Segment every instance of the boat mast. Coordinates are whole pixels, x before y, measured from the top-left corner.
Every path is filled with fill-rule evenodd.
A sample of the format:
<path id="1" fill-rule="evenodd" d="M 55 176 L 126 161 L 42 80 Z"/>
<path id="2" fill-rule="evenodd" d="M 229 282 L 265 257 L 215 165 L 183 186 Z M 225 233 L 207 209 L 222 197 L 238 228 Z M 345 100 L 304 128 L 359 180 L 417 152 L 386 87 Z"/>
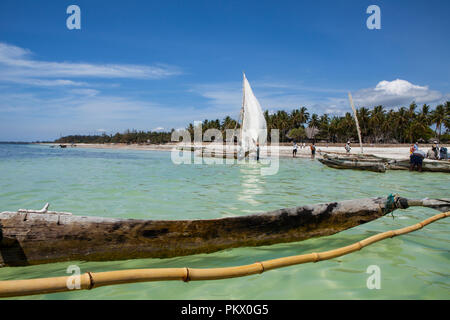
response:
<path id="1" fill-rule="evenodd" d="M 245 95 L 245 73 L 243 70 L 243 74 L 242 91 L 243 93 L 242 104 L 240 116 L 241 126 L 240 130 L 241 136 L 241 140 L 242 138 L 243 123 L 244 117 L 244 113 Z"/>
<path id="2" fill-rule="evenodd" d="M 243 71 L 243 81 L 242 85 L 243 95 L 242 106 L 241 108 L 239 117 L 236 123 L 234 131 L 235 130 L 236 130 L 238 124 L 241 123 L 240 134 L 239 138 L 242 143 L 242 132 L 243 116 L 244 112 L 245 94 L 245 74 Z"/>
<path id="3" fill-rule="evenodd" d="M 363 147 L 362 142 L 360 129 L 358 120 L 356 110 L 354 106 L 354 105 L 351 93 L 349 92 L 348 91 L 348 95 L 351 106 L 353 111 L 356 124 L 359 141 L 361 150 L 361 153 L 363 153 Z"/>

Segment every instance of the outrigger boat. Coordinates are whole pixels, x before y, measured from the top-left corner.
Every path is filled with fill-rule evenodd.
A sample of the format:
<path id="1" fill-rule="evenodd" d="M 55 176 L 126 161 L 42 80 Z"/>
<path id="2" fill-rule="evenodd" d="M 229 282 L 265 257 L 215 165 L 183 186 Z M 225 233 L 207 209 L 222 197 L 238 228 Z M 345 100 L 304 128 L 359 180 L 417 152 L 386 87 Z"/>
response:
<path id="1" fill-rule="evenodd" d="M 243 73 L 242 95 L 242 104 L 238 120 L 234 129 L 232 138 L 237 137 L 238 141 L 238 148 L 234 150 L 227 150 L 225 145 L 219 147 L 215 145 L 209 146 L 210 145 L 185 146 L 181 145 L 177 147 L 178 150 L 185 151 L 196 152 L 199 156 L 223 158 L 232 158 L 241 160 L 249 157 L 251 153 L 257 151 L 257 145 L 261 146 L 265 144 L 267 140 L 267 124 L 259 102 L 254 94 L 249 82 Z M 239 131 L 237 131 L 237 126 L 240 125 Z"/>
<path id="2" fill-rule="evenodd" d="M 163 258 L 213 252 L 230 248 L 267 245 L 299 241 L 315 237 L 327 236 L 369 222 L 395 210 L 416 206 L 432 208 L 442 212 L 450 210 L 450 199 L 431 199 L 413 200 L 391 195 L 387 198 L 379 197 L 301 206 L 245 216 L 198 220 L 156 220 L 118 219 L 87 216 L 78 216 L 65 212 L 48 211 L 48 204 L 41 210 L 19 210 L 15 212 L 0 212 L 0 266 L 17 266 L 79 260 L 88 261 L 107 261 L 140 258 Z"/>
<path id="3" fill-rule="evenodd" d="M 410 166 L 410 159 L 392 159 L 380 157 L 374 155 L 358 154 L 353 154 L 349 155 L 336 153 L 332 155 L 325 153 L 322 159 L 317 159 L 323 164 L 336 169 L 348 169 L 365 170 L 377 172 L 384 172 L 387 170 L 409 170 Z M 422 171 L 433 172 L 439 172 L 450 173 L 450 161 L 446 160 L 438 160 L 424 159 L 422 163 Z"/>
<path id="4" fill-rule="evenodd" d="M 384 163 L 380 162 L 365 161 L 361 161 L 358 159 L 349 159 L 329 158 L 324 156 L 324 158 L 317 160 L 329 167 L 337 169 L 349 169 L 362 170 L 378 172 L 386 172 L 386 167 Z"/>
<path id="5" fill-rule="evenodd" d="M 349 91 L 348 95 L 354 118 L 357 130 L 361 153 L 357 154 L 353 154 L 334 152 L 325 152 L 322 159 L 317 159 L 323 164 L 329 167 L 337 169 L 347 169 L 364 170 L 383 173 L 387 170 L 410 170 L 410 159 L 401 159 L 401 160 L 385 158 L 369 154 L 364 154 L 361 132 L 360 129 L 356 109 L 354 105 L 351 93 Z M 424 159 L 422 163 L 422 171 L 450 173 L 450 160 L 438 160 Z M 322 153 L 320 149 L 318 153 Z"/>

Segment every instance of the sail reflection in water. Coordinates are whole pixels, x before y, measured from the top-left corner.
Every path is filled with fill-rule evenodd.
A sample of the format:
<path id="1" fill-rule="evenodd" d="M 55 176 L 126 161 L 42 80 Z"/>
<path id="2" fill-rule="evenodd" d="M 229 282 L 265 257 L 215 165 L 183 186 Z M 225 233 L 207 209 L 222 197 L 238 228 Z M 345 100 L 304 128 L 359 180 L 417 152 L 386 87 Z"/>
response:
<path id="1" fill-rule="evenodd" d="M 251 206 L 258 206 L 262 203 L 258 198 L 258 196 L 264 194 L 266 190 L 265 182 L 265 177 L 260 173 L 261 165 L 255 162 L 253 163 L 251 162 L 240 167 L 241 191 L 238 195 L 238 200 L 249 204 L 248 209 L 241 210 L 247 213 L 253 213 L 260 212 L 260 209 L 252 209 Z"/>

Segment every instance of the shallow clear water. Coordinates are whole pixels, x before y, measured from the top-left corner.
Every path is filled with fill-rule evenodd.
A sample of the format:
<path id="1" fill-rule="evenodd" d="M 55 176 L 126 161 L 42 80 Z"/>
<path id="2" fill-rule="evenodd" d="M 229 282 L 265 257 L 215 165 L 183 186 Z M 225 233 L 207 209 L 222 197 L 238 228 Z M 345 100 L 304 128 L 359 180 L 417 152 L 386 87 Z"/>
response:
<path id="1" fill-rule="evenodd" d="M 307 204 L 368 197 L 385 196 L 393 192 L 411 198 L 450 197 L 450 175 L 438 173 L 412 173 L 405 171 L 390 171 L 383 174 L 359 171 L 331 169 L 308 159 L 280 159 L 279 173 L 267 177 L 260 175 L 261 165 L 253 163 L 226 165 L 176 165 L 171 162 L 169 152 L 65 148 L 33 145 L 0 145 L 0 211 L 15 211 L 20 208 L 39 209 L 48 201 L 51 210 L 68 211 L 78 215 L 131 218 L 176 219 L 213 218 L 248 214 Z M 449 221 L 441 220 L 414 233 L 383 241 L 346 256 L 313 264 L 298 265 L 244 278 L 213 281 L 144 283 L 104 287 L 89 291 L 82 291 L 25 297 L 20 299 L 347 299 L 450 299 L 450 244 Z M 0 280 L 64 276 L 69 265 L 77 264 L 84 273 L 137 268 L 190 267 L 197 268 L 241 265 L 274 258 L 317 251 L 324 251 L 350 244 L 376 233 L 410 225 L 438 213 L 432 209 L 410 208 L 396 211 L 394 220 L 390 215 L 335 235 L 294 243 L 251 248 L 240 248 L 213 253 L 167 259 L 147 259 L 107 262 L 72 262 L 23 267 L 0 268 Z M 368 290 L 366 283 L 369 276 L 366 271 L 370 265 L 378 265 L 381 271 L 381 289 Z"/>

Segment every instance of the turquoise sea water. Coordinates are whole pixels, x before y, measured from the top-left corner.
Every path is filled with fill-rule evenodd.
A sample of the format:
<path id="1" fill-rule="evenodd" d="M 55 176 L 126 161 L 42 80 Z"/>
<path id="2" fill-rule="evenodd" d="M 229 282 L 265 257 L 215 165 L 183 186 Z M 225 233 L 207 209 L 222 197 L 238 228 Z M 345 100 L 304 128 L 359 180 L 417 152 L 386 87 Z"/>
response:
<path id="1" fill-rule="evenodd" d="M 213 218 L 248 214 L 301 205 L 358 198 L 384 196 L 394 192 L 409 198 L 450 197 L 450 175 L 438 173 L 412 173 L 405 171 L 394 171 L 383 173 L 331 169 L 309 159 L 280 159 L 280 167 L 277 175 L 265 176 L 260 175 L 261 165 L 253 163 L 228 165 L 174 165 L 168 152 L 69 148 L 64 149 L 35 145 L 0 145 L 0 211 L 15 211 L 20 208 L 39 209 L 48 201 L 52 210 L 71 212 L 78 215 L 131 218 L 162 219 L 184 219 Z M 24 297 L 19 299 L 355 299 L 450 299 L 450 220 L 441 220 L 413 233 L 383 241 L 346 256 L 313 264 L 293 266 L 243 278 L 213 281 L 139 283 L 104 287 L 89 291 L 81 291 Z M 293 243 L 260 247 L 231 249 L 215 253 L 165 259 L 147 259 L 105 262 L 85 262 L 77 261 L 33 266 L 0 268 L 0 280 L 64 276 L 69 265 L 77 264 L 83 273 L 140 268 L 189 267 L 198 268 L 236 266 L 281 257 L 331 249 L 347 245 L 377 233 L 410 225 L 434 215 L 438 211 L 422 208 L 410 208 L 396 211 L 394 220 L 390 215 L 335 235 Z M 366 282 L 370 274 L 365 272 L 370 265 L 378 265 L 381 272 L 381 289 L 368 290 Z"/>

